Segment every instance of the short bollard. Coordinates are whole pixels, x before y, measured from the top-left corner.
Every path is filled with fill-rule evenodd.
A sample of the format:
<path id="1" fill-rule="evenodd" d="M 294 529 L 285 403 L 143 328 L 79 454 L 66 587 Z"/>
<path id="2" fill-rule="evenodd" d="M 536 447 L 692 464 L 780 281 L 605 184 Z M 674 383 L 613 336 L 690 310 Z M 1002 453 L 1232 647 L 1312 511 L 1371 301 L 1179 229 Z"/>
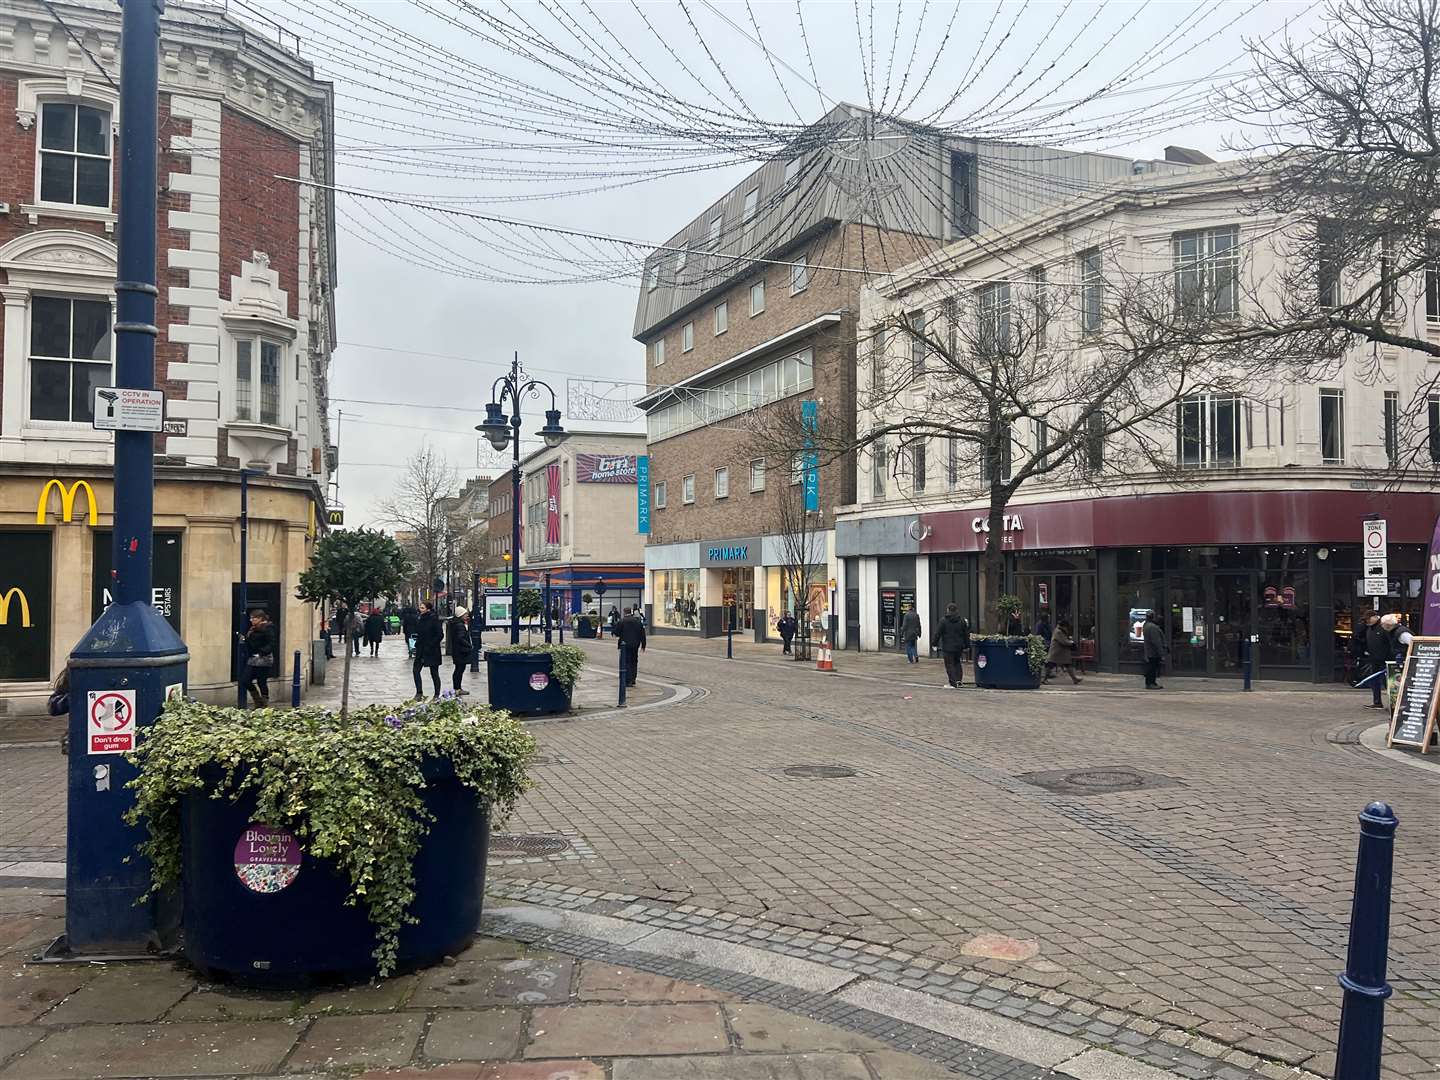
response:
<path id="1" fill-rule="evenodd" d="M 626 708 L 626 694 L 627 674 L 625 650 L 622 645 L 617 651 L 619 658 L 619 665 L 618 669 L 619 675 L 618 702 L 617 707 Z"/>
<path id="2" fill-rule="evenodd" d="M 291 685 L 291 706 L 298 708 L 301 702 L 301 650 L 295 650 L 293 654 L 293 665 Z"/>
<path id="3" fill-rule="evenodd" d="M 1252 690 L 1253 658 L 1254 645 L 1248 636 L 1242 640 L 1241 645 L 1243 656 L 1243 690 L 1248 692 Z"/>
<path id="4" fill-rule="evenodd" d="M 1368 804 L 1359 816 L 1360 833 L 1346 970 L 1339 978 L 1343 994 L 1334 1080 L 1379 1080 L 1385 1003 L 1392 991 L 1386 980 L 1386 971 L 1393 858 L 1393 839 L 1399 821 L 1389 805 L 1378 801 Z"/>
<path id="5" fill-rule="evenodd" d="M 727 659 L 733 659 L 733 620 L 726 626 Z"/>

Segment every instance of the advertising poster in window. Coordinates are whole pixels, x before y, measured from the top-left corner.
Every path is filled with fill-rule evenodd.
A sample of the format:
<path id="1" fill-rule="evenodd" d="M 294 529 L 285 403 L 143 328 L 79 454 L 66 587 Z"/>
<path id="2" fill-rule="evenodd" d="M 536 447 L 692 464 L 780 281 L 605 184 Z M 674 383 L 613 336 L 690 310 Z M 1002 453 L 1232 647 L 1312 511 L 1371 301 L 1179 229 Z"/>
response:
<path id="1" fill-rule="evenodd" d="M 560 489 L 560 467 L 558 463 L 546 466 L 547 499 L 546 520 L 546 546 L 558 546 L 561 542 L 560 513 L 559 509 Z"/>
<path id="2" fill-rule="evenodd" d="M 50 670 L 50 648 L 52 617 L 52 534 L 48 530 L 22 531 L 0 531 L 0 681 L 49 681 L 55 673 Z"/>
<path id="3" fill-rule="evenodd" d="M 880 591 L 880 619 L 881 643 L 884 648 L 895 648 L 897 642 L 898 620 L 898 602 L 899 594 L 897 589 L 887 588 Z"/>
<path id="4" fill-rule="evenodd" d="M 181 634 L 181 565 L 182 534 L 178 532 L 155 532 L 153 542 L 152 605 L 170 624 L 177 634 Z M 94 537 L 91 619 L 96 619 L 112 600 L 109 587 L 113 560 L 112 535 L 109 531 L 95 530 Z"/>

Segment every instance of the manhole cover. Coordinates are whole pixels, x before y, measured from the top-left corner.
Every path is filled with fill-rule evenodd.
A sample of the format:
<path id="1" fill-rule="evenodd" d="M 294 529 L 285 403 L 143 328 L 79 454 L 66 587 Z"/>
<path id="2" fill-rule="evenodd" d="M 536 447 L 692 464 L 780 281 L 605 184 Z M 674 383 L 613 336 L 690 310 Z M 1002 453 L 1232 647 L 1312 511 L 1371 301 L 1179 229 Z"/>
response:
<path id="1" fill-rule="evenodd" d="M 1143 773 L 1129 766 L 1097 766 L 1086 768 L 1046 771 L 1021 774 L 1018 779 L 1056 794 L 1074 796 L 1086 796 L 1146 790 L 1176 785 L 1175 779 L 1159 775 Z"/>
<path id="2" fill-rule="evenodd" d="M 859 775 L 857 770 L 851 767 L 840 765 L 799 765 L 784 768 L 782 771 L 785 776 L 796 778 L 829 779 L 854 777 Z"/>
<path id="3" fill-rule="evenodd" d="M 529 834 L 492 834 L 489 844 L 489 857 L 494 858 L 531 858 L 552 856 L 569 851 L 572 845 L 567 838 L 553 835 Z"/>

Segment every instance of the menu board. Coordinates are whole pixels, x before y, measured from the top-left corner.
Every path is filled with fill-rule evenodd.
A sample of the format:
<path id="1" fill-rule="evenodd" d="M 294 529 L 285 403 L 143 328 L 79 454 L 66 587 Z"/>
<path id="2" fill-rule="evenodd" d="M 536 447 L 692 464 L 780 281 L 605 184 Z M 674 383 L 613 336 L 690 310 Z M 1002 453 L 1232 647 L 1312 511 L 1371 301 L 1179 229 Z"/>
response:
<path id="1" fill-rule="evenodd" d="M 1427 751 L 1436 721 L 1437 694 L 1440 690 L 1440 637 L 1415 637 L 1405 659 L 1386 745 L 1400 744 L 1417 747 L 1423 752 Z"/>

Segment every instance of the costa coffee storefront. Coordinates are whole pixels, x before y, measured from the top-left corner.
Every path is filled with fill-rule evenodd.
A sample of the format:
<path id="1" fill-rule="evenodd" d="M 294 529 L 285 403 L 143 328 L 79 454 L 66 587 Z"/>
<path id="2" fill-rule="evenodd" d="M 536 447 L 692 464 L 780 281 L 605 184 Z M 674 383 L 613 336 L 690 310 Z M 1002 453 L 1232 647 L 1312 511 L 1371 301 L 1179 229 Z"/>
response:
<path id="1" fill-rule="evenodd" d="M 1014 505 L 1004 521 L 1005 590 L 1022 598 L 1027 627 L 1040 616 L 1071 622 L 1081 654 L 1105 672 L 1138 671 L 1143 661 L 1139 625 L 1150 610 L 1158 613 L 1170 644 L 1169 666 L 1175 675 L 1240 675 L 1244 640 L 1254 635 L 1256 677 L 1332 682 L 1349 676 L 1349 643 L 1360 612 L 1369 608 L 1403 613 L 1419 630 L 1427 545 L 1440 510 L 1440 494 L 1303 490 L 1299 491 L 1189 492 Z M 979 613 L 979 564 L 987 533 L 982 510 L 920 514 L 916 589 L 928 590 L 932 613 L 955 601 L 976 626 L 988 630 Z M 1366 596 L 1361 553 L 1362 522 L 1375 515 L 1387 521 L 1388 569 L 1383 596 Z"/>

